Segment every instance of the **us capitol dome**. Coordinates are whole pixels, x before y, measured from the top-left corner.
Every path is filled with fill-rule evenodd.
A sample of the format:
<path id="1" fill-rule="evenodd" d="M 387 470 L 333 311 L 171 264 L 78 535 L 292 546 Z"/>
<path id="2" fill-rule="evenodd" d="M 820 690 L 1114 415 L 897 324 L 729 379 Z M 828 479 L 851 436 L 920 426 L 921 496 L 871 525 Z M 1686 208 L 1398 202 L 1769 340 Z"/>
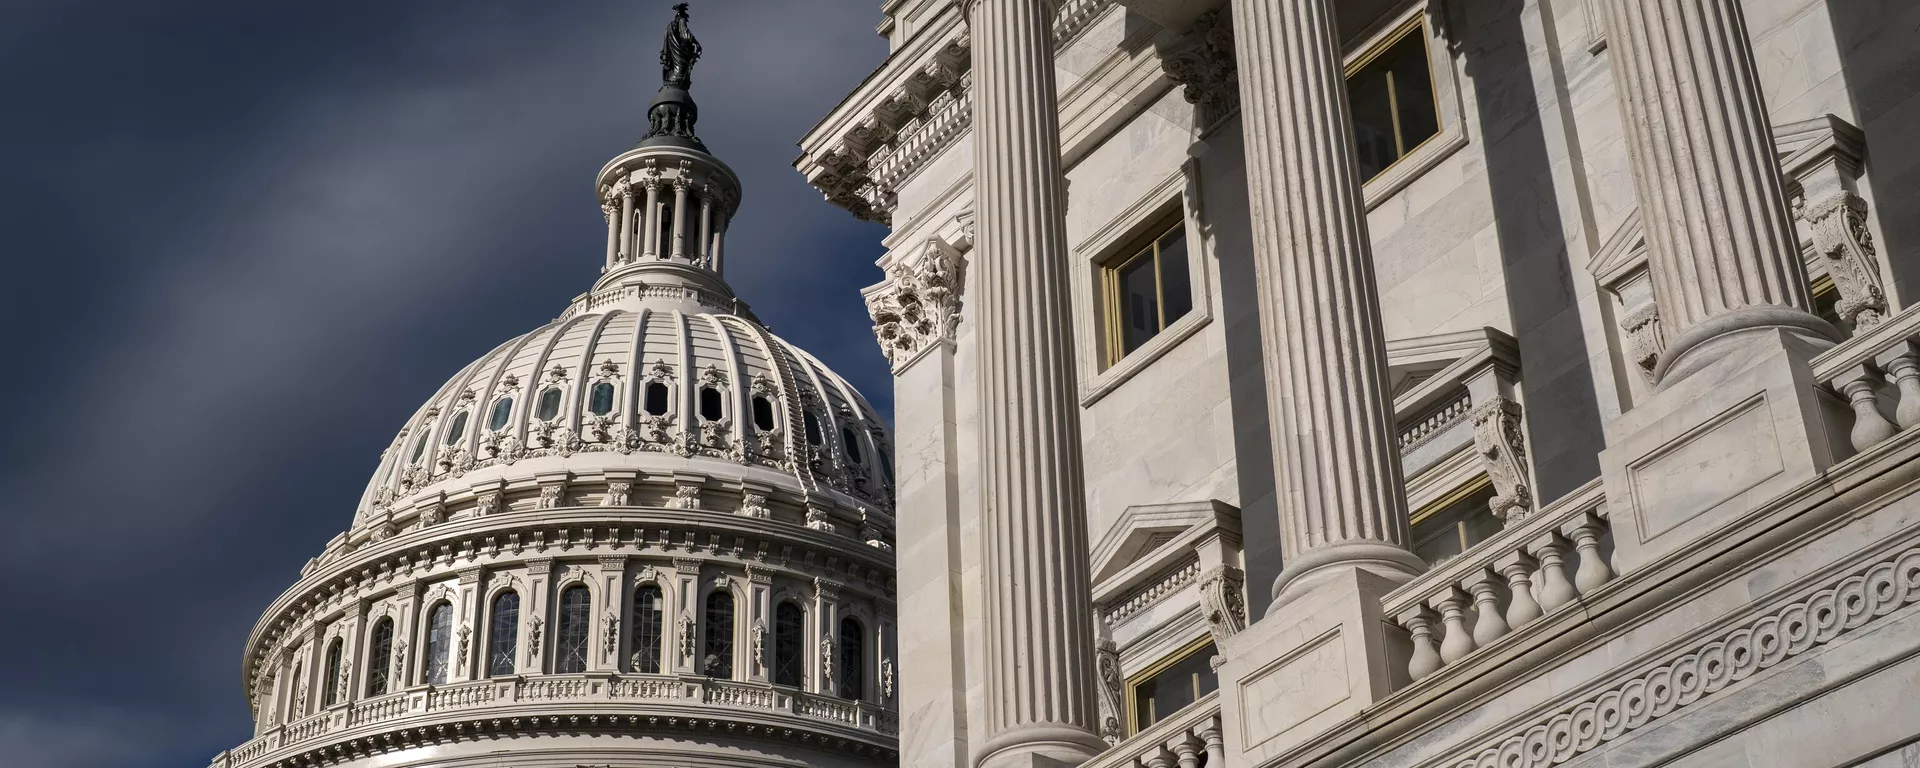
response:
<path id="1" fill-rule="evenodd" d="M 690 72 L 700 52 L 681 5 L 660 54 L 664 83 L 649 109 L 649 133 L 599 171 L 596 188 L 608 225 L 603 276 L 552 323 L 502 344 L 457 373 L 408 419 L 385 451 L 346 531 L 334 537 L 262 616 L 247 641 L 242 670 L 257 737 L 214 758 L 214 768 L 281 766 L 890 765 L 897 761 L 892 474 L 888 431 L 872 407 L 839 375 L 760 325 L 723 279 L 725 234 L 741 199 L 740 181 L 696 136 Z"/>

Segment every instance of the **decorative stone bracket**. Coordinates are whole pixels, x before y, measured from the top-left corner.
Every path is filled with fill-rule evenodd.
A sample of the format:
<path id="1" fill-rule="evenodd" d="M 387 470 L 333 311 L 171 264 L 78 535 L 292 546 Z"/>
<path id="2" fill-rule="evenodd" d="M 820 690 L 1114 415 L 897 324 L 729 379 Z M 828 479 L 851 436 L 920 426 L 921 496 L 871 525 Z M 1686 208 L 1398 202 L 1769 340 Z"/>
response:
<path id="1" fill-rule="evenodd" d="M 1224 7 L 1201 14 L 1184 33 L 1161 51 L 1163 70 L 1171 81 L 1183 86 L 1183 95 L 1186 101 L 1197 106 L 1197 128 L 1203 133 L 1239 110 L 1240 100 L 1231 16 Z"/>
<path id="2" fill-rule="evenodd" d="M 959 324 L 965 265 L 961 250 L 937 236 L 927 240 L 917 256 L 889 268 L 886 280 L 864 291 L 876 338 L 896 373 L 929 347 L 953 341 Z"/>

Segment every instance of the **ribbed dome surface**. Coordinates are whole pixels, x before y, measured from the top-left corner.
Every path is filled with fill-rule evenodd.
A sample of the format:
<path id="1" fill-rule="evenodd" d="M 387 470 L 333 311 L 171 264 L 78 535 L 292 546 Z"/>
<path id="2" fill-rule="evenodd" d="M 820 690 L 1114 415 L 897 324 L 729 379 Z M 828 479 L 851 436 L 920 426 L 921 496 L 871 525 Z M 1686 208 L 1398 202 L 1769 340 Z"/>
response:
<path id="1" fill-rule="evenodd" d="M 719 481 L 752 480 L 804 499 L 825 495 L 833 506 L 890 509 L 890 448 L 883 421 L 852 387 L 814 358 L 743 316 L 642 308 L 570 315 L 501 345 L 458 373 L 412 416 L 388 449 L 356 513 L 355 529 L 383 524 L 424 496 L 451 495 L 481 484 L 564 471 L 577 474 L 624 470 L 663 474 L 692 470 Z"/>

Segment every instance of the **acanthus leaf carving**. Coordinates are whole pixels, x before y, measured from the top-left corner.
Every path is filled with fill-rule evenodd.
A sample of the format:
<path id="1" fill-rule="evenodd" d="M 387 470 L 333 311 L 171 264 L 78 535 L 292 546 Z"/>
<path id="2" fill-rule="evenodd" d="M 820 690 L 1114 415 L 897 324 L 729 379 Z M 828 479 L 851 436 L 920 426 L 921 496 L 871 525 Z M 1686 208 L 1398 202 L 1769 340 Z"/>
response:
<path id="1" fill-rule="evenodd" d="M 1243 590 L 1244 575 L 1240 568 L 1227 565 L 1218 565 L 1210 569 L 1200 577 L 1198 584 L 1204 617 L 1217 647 L 1246 628 L 1248 620 Z"/>
<path id="2" fill-rule="evenodd" d="M 1867 207 L 1865 201 L 1855 194 L 1843 190 L 1802 206 L 1799 215 L 1810 231 L 1814 250 L 1826 263 L 1827 272 L 1840 296 L 1836 311 L 1844 322 L 1859 330 L 1880 324 L 1889 310 L 1880 281 L 1880 271 L 1872 236 L 1867 226 Z"/>
<path id="3" fill-rule="evenodd" d="M 918 258 L 908 264 L 889 267 L 888 278 L 866 297 L 876 339 L 890 363 L 897 369 L 934 344 L 952 342 L 960 322 L 964 261 L 959 251 L 938 238 L 930 238 Z"/>
<path id="4" fill-rule="evenodd" d="M 1510 526 L 1527 517 L 1534 509 L 1526 458 L 1521 406 L 1510 398 L 1496 396 L 1476 408 L 1474 415 L 1474 443 L 1496 493 L 1490 504 L 1492 513 Z"/>
<path id="5" fill-rule="evenodd" d="M 1213 126 L 1239 109 L 1240 101 L 1233 33 L 1229 17 L 1219 9 L 1200 15 L 1184 35 L 1173 43 L 1174 47 L 1162 53 L 1162 68 L 1170 80 L 1183 86 L 1183 98 L 1195 106 L 1198 112 L 1198 125 L 1204 128 Z"/>

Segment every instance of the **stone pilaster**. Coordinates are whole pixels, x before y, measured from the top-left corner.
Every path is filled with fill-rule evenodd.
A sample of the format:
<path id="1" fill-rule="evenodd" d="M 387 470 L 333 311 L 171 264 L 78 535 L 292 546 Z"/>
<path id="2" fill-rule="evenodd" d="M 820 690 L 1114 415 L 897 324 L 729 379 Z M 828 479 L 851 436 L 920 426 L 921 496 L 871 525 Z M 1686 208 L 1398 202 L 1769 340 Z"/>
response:
<path id="1" fill-rule="evenodd" d="M 1373 264 L 1353 148 L 1340 47 L 1329 0 L 1266 0 L 1234 4 L 1235 32 L 1263 350 L 1286 567 L 1272 587 L 1275 600 L 1301 575 L 1332 566 L 1363 566 L 1399 579 L 1425 568 L 1407 549 L 1407 519 Z"/>
<path id="2" fill-rule="evenodd" d="M 1763 327 L 1798 328 L 1800 333 L 1831 339 L 1838 333 L 1812 313 L 1806 278 L 1774 153 L 1775 144 L 1759 85 L 1740 0 L 1605 0 L 1608 39 L 1648 250 L 1648 262 L 1663 331 L 1670 341 L 1657 363 L 1654 380 L 1664 388 L 1669 377 L 1696 369 L 1716 356 L 1688 360 L 1701 343 L 1738 330 Z"/>
<path id="3" fill-rule="evenodd" d="M 1050 0 L 975 0 L 968 6 L 974 70 L 975 252 L 980 435 L 986 697 L 984 741 L 976 751 L 978 763 L 988 767 L 1022 765 L 1048 759 L 1078 764 L 1107 747 L 1096 735 L 1095 667 L 1084 488 L 1064 225 L 1065 191 L 1059 140 Z"/>

